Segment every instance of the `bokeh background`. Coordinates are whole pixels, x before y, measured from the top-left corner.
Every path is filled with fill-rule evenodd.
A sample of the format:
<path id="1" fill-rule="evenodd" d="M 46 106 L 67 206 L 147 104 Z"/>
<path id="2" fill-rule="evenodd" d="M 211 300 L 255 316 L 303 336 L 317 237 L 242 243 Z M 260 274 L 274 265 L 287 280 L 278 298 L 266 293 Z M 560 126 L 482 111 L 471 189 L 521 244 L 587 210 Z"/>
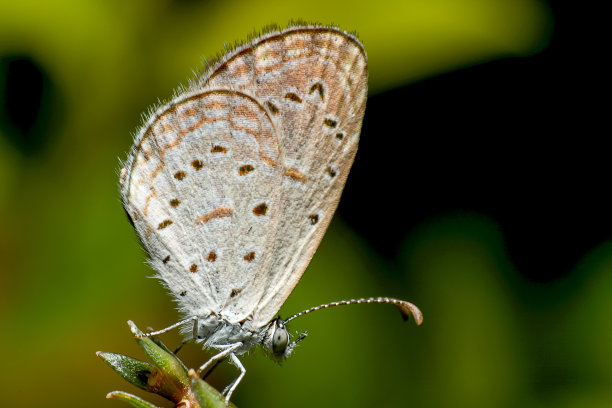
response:
<path id="1" fill-rule="evenodd" d="M 610 155 L 603 138 L 610 138 L 603 106 L 589 95 L 601 92 L 596 53 L 590 53 L 598 11 L 579 4 L 564 6 L 539 0 L 269 1 L 21 1 L 0 2 L 0 348 L 3 354 L 0 375 L 0 405 L 15 407 L 56 406 L 121 407 L 121 402 L 104 400 L 106 392 L 119 389 L 149 397 L 125 382 L 94 355 L 98 349 L 143 358 L 125 323 L 130 318 L 142 327 L 165 327 L 178 319 L 172 302 L 154 278 L 120 205 L 117 183 L 118 160 L 125 157 L 143 112 L 186 80 L 205 58 L 269 23 L 287 24 L 292 18 L 335 24 L 358 33 L 369 55 L 370 90 L 360 149 L 337 214 L 308 271 L 281 311 L 284 316 L 327 301 L 388 294 L 419 304 L 425 315 L 424 325 L 403 324 L 393 307 L 378 305 L 332 309 L 296 320 L 289 329 L 311 334 L 281 368 L 256 350 L 243 360 L 248 372 L 233 401 L 240 407 L 612 407 L 612 200 L 609 196 Z M 180 355 L 191 366 L 197 366 L 209 356 L 195 345 L 187 345 Z M 227 364 L 216 370 L 209 380 L 222 389 L 238 372 Z M 178 333 L 169 333 L 162 338 L 171 346 L 179 343 Z"/>

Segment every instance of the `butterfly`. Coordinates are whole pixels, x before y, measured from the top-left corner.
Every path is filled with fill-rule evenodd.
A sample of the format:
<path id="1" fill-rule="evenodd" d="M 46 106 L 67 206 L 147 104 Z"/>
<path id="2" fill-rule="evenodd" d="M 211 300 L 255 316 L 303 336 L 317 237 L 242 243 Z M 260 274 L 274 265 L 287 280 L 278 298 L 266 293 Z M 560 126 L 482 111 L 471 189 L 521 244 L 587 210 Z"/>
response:
<path id="1" fill-rule="evenodd" d="M 334 214 L 356 153 L 366 104 L 368 73 L 366 52 L 355 36 L 337 28 L 314 25 L 295 25 L 281 30 L 272 29 L 229 51 L 214 61 L 185 88 L 181 88 L 171 100 L 151 113 L 137 134 L 134 144 L 120 173 L 120 190 L 124 208 L 147 252 L 150 264 L 175 300 L 184 319 L 168 328 L 145 334 L 156 335 L 180 326 L 186 341 L 194 340 L 219 352 L 199 368 L 199 374 L 205 373 L 221 359 L 228 358 L 240 369 L 240 374 L 225 390 L 227 403 L 246 371 L 237 356 L 258 345 L 274 360 L 281 361 L 288 357 L 306 332 L 291 341 L 285 323 L 301 315 L 332 306 L 362 303 L 388 303 L 397 306 L 406 317 L 412 316 L 419 325 L 423 319 L 420 310 L 409 302 L 383 297 L 334 302 L 308 309 L 285 320 L 274 317 L 300 279 L 316 250 Z"/>

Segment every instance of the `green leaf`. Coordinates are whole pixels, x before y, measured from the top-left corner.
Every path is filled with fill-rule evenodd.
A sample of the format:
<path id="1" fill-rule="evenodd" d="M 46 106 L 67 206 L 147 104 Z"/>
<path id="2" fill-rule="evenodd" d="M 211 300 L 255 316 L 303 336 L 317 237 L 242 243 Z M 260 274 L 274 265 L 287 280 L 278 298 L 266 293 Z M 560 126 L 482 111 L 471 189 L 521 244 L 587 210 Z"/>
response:
<path id="1" fill-rule="evenodd" d="M 164 345 L 160 346 L 158 343 L 162 343 L 158 338 L 156 342 L 149 337 L 137 337 L 136 340 L 141 347 L 152 361 L 157 366 L 170 378 L 184 387 L 189 387 L 189 381 L 187 369 L 183 363 Z M 143 334 L 133 322 L 129 321 L 130 328 L 136 336 L 142 336 Z"/>
<path id="2" fill-rule="evenodd" d="M 113 353 L 98 352 L 97 355 L 102 359 L 125 379 L 131 383 L 144 390 L 160 395 L 177 404 L 186 402 L 194 408 L 225 408 L 225 398 L 219 392 L 199 378 L 193 369 L 188 371 L 185 365 L 157 337 L 145 337 L 135 324 L 130 321 L 129 326 L 137 341 L 154 364 L 147 363 L 124 355 Z M 155 406 L 135 396 L 118 391 L 108 394 L 107 398 L 117 398 L 125 401 L 136 407 L 150 408 Z M 229 405 L 235 408 L 234 404 Z"/>
<path id="3" fill-rule="evenodd" d="M 199 377 L 193 369 L 188 371 L 191 379 L 191 388 L 197 401 L 202 408 L 225 408 L 225 397 L 210 385 L 201 379 Z M 229 407 L 237 408 L 230 402 Z"/>
<path id="4" fill-rule="evenodd" d="M 126 402 L 135 407 L 140 408 L 161 408 L 144 400 L 134 395 L 125 392 L 119 391 L 114 391 L 107 394 L 106 398 L 113 398 L 121 400 Z"/>
<path id="5" fill-rule="evenodd" d="M 177 357 L 176 356 L 175 352 L 171 350 L 156 336 L 151 336 L 153 337 L 149 337 L 153 342 L 163 349 L 168 353 L 174 356 L 175 356 L 176 361 L 181 365 L 184 371 L 184 372 L 188 372 L 188 369 L 186 365 Z"/>
<path id="6" fill-rule="evenodd" d="M 151 336 L 150 339 L 160 347 L 169 353 L 174 354 L 174 351 L 170 350 L 159 338 L 160 337 L 155 336 Z"/>
<path id="7" fill-rule="evenodd" d="M 149 387 L 148 380 L 152 373 L 156 372 L 158 369 L 150 364 L 121 354 L 102 352 L 97 352 L 96 355 L 102 359 L 121 376 L 130 383 L 146 391 L 153 392 L 152 387 Z"/>

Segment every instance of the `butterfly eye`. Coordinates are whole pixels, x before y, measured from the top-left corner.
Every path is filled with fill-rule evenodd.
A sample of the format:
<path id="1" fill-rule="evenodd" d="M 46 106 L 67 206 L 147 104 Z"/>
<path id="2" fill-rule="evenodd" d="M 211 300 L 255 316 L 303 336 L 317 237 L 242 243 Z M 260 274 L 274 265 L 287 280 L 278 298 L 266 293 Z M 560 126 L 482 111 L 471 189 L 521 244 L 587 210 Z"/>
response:
<path id="1" fill-rule="evenodd" d="M 275 354 L 280 355 L 284 354 L 287 347 L 288 341 L 289 339 L 288 334 L 284 326 L 276 326 L 275 329 L 272 340 L 272 349 Z"/>

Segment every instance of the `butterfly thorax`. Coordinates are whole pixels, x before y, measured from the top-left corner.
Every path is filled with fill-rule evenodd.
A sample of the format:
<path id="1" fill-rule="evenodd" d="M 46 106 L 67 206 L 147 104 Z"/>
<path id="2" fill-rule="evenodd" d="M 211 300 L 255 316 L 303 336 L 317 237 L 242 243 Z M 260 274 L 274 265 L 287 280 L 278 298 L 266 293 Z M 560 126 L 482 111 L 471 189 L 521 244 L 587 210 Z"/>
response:
<path id="1" fill-rule="evenodd" d="M 205 317 L 199 316 L 197 323 L 195 341 L 202 344 L 204 348 L 219 348 L 216 346 L 224 346 L 234 344 L 240 342 L 244 345 L 235 350 L 235 354 L 242 354 L 261 342 L 263 338 L 263 334 L 259 331 L 248 330 L 240 323 L 232 323 L 219 314 L 211 314 Z M 187 340 L 194 337 L 194 331 L 192 325 L 186 325 L 183 329 L 183 333 Z"/>
<path id="2" fill-rule="evenodd" d="M 199 317 L 197 321 L 196 335 L 194 340 L 198 343 L 202 344 L 204 348 L 220 348 L 238 343 L 243 343 L 240 347 L 236 348 L 234 354 L 244 354 L 255 346 L 260 345 L 266 354 L 272 359 L 279 362 L 290 356 L 295 344 L 289 342 L 289 335 L 281 319 L 276 319 L 257 330 L 249 330 L 245 328 L 243 323 L 233 323 L 227 320 L 218 314 L 210 314 L 205 317 Z M 187 339 L 192 339 L 194 335 L 193 326 L 187 325 L 183 327 L 183 333 Z"/>

